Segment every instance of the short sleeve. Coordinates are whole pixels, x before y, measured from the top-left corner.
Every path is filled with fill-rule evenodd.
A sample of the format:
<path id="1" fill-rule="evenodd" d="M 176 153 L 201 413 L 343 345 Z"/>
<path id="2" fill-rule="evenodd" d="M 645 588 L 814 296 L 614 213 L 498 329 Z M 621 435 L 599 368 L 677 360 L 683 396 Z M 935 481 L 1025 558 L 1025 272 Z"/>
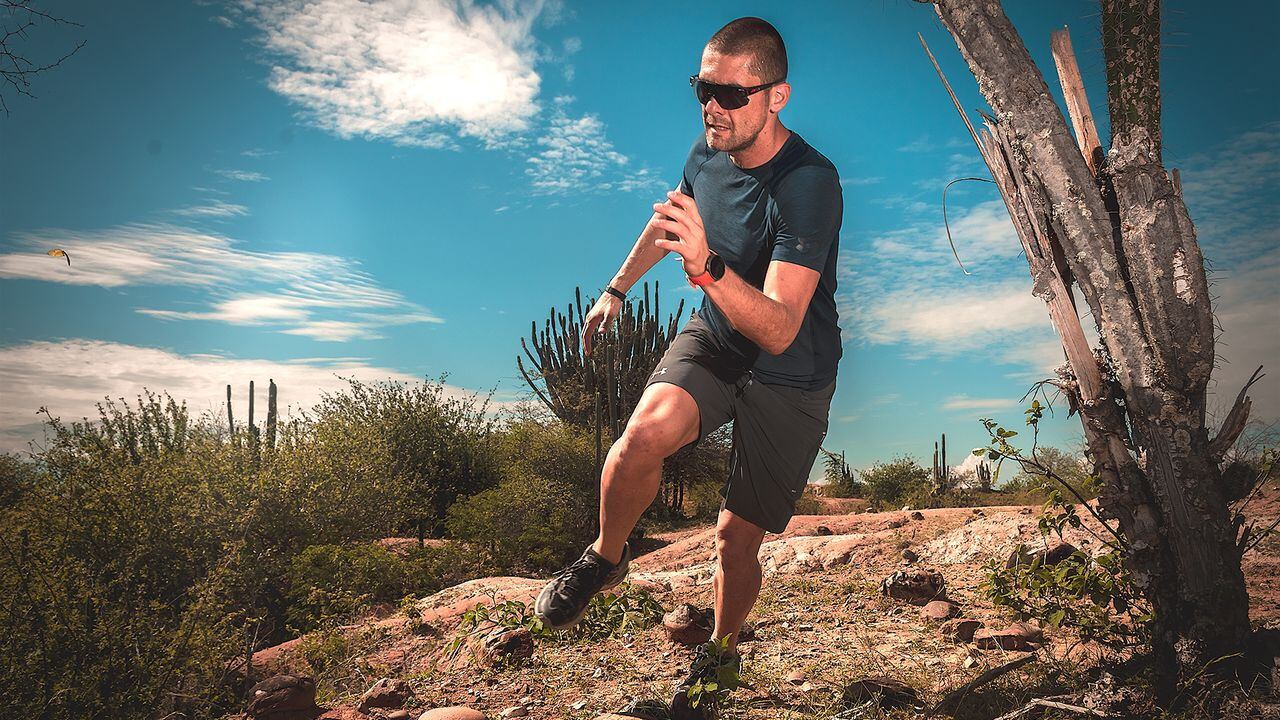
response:
<path id="1" fill-rule="evenodd" d="M 678 187 L 679 191 L 694 198 L 694 187 L 697 176 L 709 156 L 708 149 L 703 135 L 699 135 L 690 148 L 683 165 L 682 176 Z"/>
<path id="2" fill-rule="evenodd" d="M 838 177 L 832 169 L 818 166 L 799 168 L 787 178 L 787 184 L 775 195 L 775 210 L 777 214 L 777 230 L 771 259 L 793 263 L 822 272 L 827 262 L 828 256 L 838 236 L 843 211 L 842 198 Z"/>

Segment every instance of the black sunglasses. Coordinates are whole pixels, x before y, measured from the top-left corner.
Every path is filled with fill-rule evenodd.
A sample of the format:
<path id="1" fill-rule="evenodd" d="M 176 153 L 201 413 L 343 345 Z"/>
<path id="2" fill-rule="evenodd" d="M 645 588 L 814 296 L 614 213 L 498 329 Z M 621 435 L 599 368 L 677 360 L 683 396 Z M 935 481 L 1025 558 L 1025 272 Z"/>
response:
<path id="1" fill-rule="evenodd" d="M 705 105 L 714 97 L 718 104 L 725 110 L 731 110 L 743 107 L 749 103 L 750 96 L 762 90 L 785 81 L 785 78 L 760 85 L 748 87 L 712 83 L 702 80 L 696 75 L 689 78 L 690 83 L 700 104 Z"/>

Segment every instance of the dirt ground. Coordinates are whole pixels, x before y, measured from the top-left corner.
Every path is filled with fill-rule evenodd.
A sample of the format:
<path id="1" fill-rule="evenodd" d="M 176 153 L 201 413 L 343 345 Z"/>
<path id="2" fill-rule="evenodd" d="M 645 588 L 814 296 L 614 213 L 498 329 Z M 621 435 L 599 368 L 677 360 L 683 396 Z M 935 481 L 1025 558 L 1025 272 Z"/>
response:
<path id="1" fill-rule="evenodd" d="M 857 502 L 843 502 L 834 514 L 796 516 L 783 534 L 766 536 L 760 554 L 766 580 L 749 622 L 755 625 L 755 638 L 742 641 L 744 687 L 723 717 L 765 720 L 828 718 L 838 710 L 841 690 L 851 680 L 869 675 L 888 676 L 908 683 L 930 702 L 987 670 L 1023 654 L 942 641 L 936 622 L 922 619 L 919 608 L 881 595 L 879 582 L 899 568 L 935 568 L 946 580 L 946 595 L 961 606 L 964 617 L 982 620 L 989 627 L 1004 627 L 1011 620 L 979 595 L 983 564 L 992 558 L 1003 562 L 1017 542 L 1038 546 L 1037 508 L 1015 506 L 921 510 L 917 520 L 907 511 L 865 513 Z M 669 642 L 661 626 L 625 638 L 574 644 L 540 640 L 528 661 L 498 670 L 442 659 L 442 648 L 455 635 L 460 616 L 476 603 L 512 599 L 530 603 L 546 578 L 481 578 L 419 600 L 416 626 L 402 613 L 346 627 L 352 645 L 367 649 L 341 685 L 355 689 L 350 694 L 322 681 L 319 702 L 332 710 L 326 718 L 365 718 L 354 709 L 360 690 L 382 677 L 405 678 L 415 691 L 410 718 L 434 706 L 467 705 L 494 717 L 585 720 L 616 709 L 636 697 L 669 698 L 673 685 L 687 668 L 693 651 Z M 707 526 L 652 536 L 647 544 L 660 546 L 634 559 L 629 580 L 653 593 L 667 610 L 684 601 L 703 608 L 712 605 L 714 529 Z M 1073 677 L 1107 653 L 1104 649 L 1057 630 L 1050 631 L 1039 660 L 973 694 L 957 714 L 960 718 L 988 718 L 1019 706 L 1023 701 L 1069 687 Z M 1250 588 L 1252 617 L 1259 623 L 1280 619 L 1280 543 L 1272 539 L 1246 557 L 1244 566 Z M 255 654 L 254 665 L 267 675 L 303 668 L 296 640 Z M 1271 487 L 1251 504 L 1248 515 L 1261 523 L 1280 514 L 1280 488 Z M 1099 545 L 1087 533 L 1076 531 L 1067 539 L 1087 552 Z"/>

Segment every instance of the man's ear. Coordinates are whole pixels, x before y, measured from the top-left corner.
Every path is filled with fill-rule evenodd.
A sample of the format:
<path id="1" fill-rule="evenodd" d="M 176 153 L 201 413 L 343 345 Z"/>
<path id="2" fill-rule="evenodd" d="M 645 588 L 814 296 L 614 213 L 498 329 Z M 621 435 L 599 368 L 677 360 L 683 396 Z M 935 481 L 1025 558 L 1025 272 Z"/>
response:
<path id="1" fill-rule="evenodd" d="M 770 104 L 769 109 L 770 113 L 776 113 L 781 111 L 785 107 L 789 100 L 791 88 L 790 84 L 785 82 L 774 86 L 770 90 Z"/>

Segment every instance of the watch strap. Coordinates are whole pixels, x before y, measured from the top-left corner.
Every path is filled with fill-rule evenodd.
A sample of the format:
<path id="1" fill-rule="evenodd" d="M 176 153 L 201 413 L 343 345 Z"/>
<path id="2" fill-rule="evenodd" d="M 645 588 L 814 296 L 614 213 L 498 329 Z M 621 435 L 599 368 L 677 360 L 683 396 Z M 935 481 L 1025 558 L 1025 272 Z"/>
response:
<path id="1" fill-rule="evenodd" d="M 626 294 L 616 289 L 610 285 L 606 285 L 605 292 L 621 300 L 626 300 Z"/>

